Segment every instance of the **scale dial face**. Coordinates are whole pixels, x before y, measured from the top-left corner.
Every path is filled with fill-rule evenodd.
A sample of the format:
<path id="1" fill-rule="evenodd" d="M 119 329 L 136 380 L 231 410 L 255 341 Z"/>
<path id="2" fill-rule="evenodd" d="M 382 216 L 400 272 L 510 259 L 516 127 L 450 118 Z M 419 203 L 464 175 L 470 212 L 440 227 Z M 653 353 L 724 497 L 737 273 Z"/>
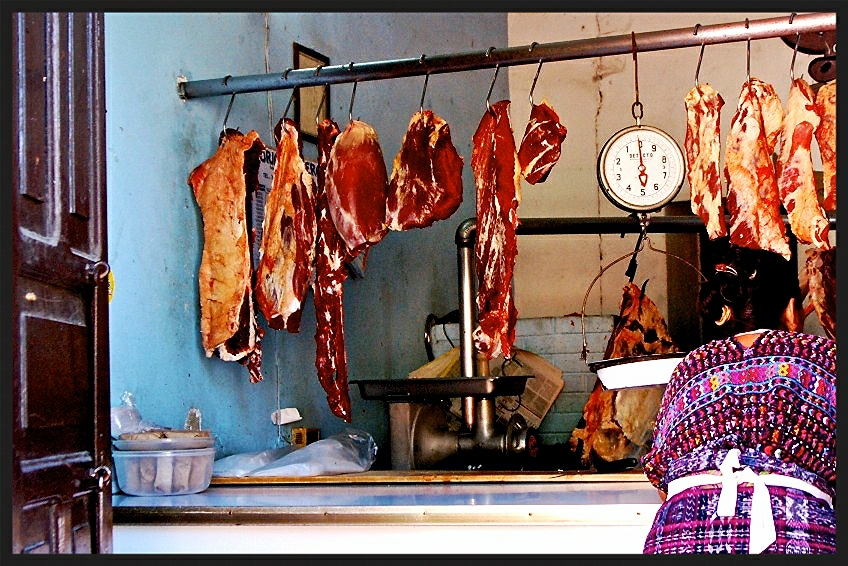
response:
<path id="1" fill-rule="evenodd" d="M 658 210 L 675 198 L 682 186 L 685 176 L 685 162 L 683 153 L 673 138 L 665 132 L 655 127 L 641 125 L 627 127 L 614 134 L 604 145 L 599 156 L 597 169 L 599 184 L 604 194 L 614 205 L 629 212 L 649 212 Z"/>

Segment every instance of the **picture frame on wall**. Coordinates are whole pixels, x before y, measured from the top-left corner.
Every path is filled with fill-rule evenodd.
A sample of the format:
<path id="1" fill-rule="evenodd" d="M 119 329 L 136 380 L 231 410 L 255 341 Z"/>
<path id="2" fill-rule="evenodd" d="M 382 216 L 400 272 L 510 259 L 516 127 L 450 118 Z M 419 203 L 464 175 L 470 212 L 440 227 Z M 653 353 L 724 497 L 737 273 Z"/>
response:
<path id="1" fill-rule="evenodd" d="M 325 85 L 297 88 L 294 94 L 294 119 L 298 126 L 301 138 L 305 141 L 317 144 L 318 124 L 324 119 L 329 117 L 330 99 L 330 85 Z M 293 60 L 295 69 L 312 68 L 329 65 L 330 58 L 306 46 L 293 41 Z"/>

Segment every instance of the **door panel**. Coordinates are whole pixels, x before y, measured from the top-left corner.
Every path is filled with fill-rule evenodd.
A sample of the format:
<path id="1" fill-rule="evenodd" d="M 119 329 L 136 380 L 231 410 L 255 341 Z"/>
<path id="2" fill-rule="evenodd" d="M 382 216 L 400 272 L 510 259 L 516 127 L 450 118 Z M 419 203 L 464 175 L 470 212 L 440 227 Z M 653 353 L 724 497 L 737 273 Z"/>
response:
<path id="1" fill-rule="evenodd" d="M 13 25 L 13 287 L 14 369 L 13 390 L 13 553 L 78 553 L 111 552 L 111 494 L 109 441 L 108 303 L 105 219 L 105 119 L 103 65 L 103 14 L 16 13 Z"/>

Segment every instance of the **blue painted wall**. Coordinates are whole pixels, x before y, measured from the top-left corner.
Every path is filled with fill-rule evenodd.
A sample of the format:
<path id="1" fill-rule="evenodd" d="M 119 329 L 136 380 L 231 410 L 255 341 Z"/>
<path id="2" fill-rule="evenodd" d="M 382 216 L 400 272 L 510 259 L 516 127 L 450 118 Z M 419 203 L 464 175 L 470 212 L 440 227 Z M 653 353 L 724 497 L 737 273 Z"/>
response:
<path id="1" fill-rule="evenodd" d="M 299 334 L 269 330 L 262 344 L 264 382 L 251 385 L 245 369 L 236 363 L 206 358 L 200 343 L 197 274 L 202 246 L 202 216 L 186 181 L 191 170 L 214 153 L 229 99 L 228 95 L 183 101 L 177 95 L 177 76 L 200 79 L 265 73 L 265 25 L 262 13 L 106 13 L 107 174 L 109 259 L 116 280 L 110 308 L 110 350 L 112 406 L 120 405 L 123 392 L 131 392 L 144 419 L 164 426 L 181 427 L 190 406 L 201 409 L 204 427 L 219 436 L 221 455 L 281 446 L 290 433 L 290 426 L 273 426 L 269 416 L 278 407 L 296 407 L 304 418 L 294 426 L 317 427 L 326 438 L 347 426 L 330 412 L 315 372 L 314 312 L 310 293 Z M 350 379 L 399 378 L 426 362 L 422 328 L 428 312 L 442 315 L 457 307 L 457 271 L 454 232 L 460 221 L 474 215 L 474 185 L 470 168 L 471 138 L 481 117 L 493 72 L 485 70 L 431 76 L 424 104 L 449 122 L 454 143 L 464 159 L 464 203 L 452 218 L 427 229 L 390 234 L 368 255 L 366 277 L 345 283 L 345 321 Z M 507 45 L 507 14 L 447 14 L 275 13 L 270 16 L 269 66 L 273 73 L 292 66 L 292 42 L 302 43 L 330 57 L 331 65 L 477 50 Z M 409 119 L 420 104 L 423 76 L 360 83 L 352 114 L 377 128 L 389 172 Z M 271 143 L 270 126 L 283 114 L 291 91 L 271 92 L 272 122 L 266 92 L 237 95 L 227 125 L 245 131 L 255 128 L 266 143 Z M 382 402 L 361 400 L 357 389 L 352 389 L 353 426 L 368 430 L 388 452 L 388 417 Z M 331 116 L 344 127 L 347 120 L 352 84 L 332 85 Z M 500 73 L 491 100 L 508 97 L 508 73 Z M 314 149 L 306 145 L 307 158 L 314 159 Z"/>

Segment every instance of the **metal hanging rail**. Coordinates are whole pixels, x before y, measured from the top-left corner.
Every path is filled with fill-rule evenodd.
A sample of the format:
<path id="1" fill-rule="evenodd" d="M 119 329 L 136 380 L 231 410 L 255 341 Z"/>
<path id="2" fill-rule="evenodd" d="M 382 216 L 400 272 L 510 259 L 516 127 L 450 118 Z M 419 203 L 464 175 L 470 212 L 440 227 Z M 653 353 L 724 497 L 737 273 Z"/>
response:
<path id="1" fill-rule="evenodd" d="M 392 60 L 356 63 L 299 69 L 289 69 L 282 73 L 276 73 L 189 81 L 183 77 L 177 79 L 177 93 L 183 100 L 212 96 L 265 91 L 442 73 L 457 72 L 489 68 L 625 54 L 631 54 L 633 47 L 633 34 L 541 44 L 535 43 L 527 46 L 500 48 L 492 47 L 482 52 L 468 52 Z M 637 52 L 644 52 L 778 37 L 829 31 L 836 30 L 836 13 L 792 14 L 788 16 L 723 24 L 707 25 L 634 34 Z"/>

